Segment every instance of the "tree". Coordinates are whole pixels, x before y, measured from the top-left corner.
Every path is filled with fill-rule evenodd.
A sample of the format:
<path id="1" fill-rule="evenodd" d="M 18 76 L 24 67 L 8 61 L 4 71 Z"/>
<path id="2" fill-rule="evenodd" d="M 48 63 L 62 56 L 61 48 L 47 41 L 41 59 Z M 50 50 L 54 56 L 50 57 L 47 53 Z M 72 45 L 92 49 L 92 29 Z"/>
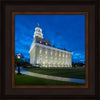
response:
<path id="1" fill-rule="evenodd" d="M 63 49 L 66 50 L 66 48 Z"/>
<path id="2" fill-rule="evenodd" d="M 55 47 L 55 45 L 52 46 Z"/>
<path id="3" fill-rule="evenodd" d="M 82 67 L 84 64 L 80 62 L 76 63 L 72 62 L 72 66 L 75 67 Z"/>

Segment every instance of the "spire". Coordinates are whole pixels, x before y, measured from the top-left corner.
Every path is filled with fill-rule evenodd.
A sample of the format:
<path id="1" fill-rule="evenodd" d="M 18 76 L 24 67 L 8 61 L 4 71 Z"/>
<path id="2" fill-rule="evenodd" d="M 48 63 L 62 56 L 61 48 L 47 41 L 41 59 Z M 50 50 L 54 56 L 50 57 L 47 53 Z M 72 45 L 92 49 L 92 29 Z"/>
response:
<path id="1" fill-rule="evenodd" d="M 39 28 L 39 23 L 37 23 L 38 25 Z"/>
<path id="2" fill-rule="evenodd" d="M 37 36 L 41 38 L 43 38 L 42 29 L 39 27 L 39 23 L 37 23 L 38 25 L 38 27 L 35 28 L 34 37 L 35 38 Z"/>

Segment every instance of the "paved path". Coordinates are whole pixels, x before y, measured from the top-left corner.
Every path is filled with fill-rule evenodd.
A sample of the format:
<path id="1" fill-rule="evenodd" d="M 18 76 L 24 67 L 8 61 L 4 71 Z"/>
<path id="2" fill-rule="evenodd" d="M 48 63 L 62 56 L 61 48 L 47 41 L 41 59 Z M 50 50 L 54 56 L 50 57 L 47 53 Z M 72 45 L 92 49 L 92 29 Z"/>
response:
<path id="1" fill-rule="evenodd" d="M 49 79 L 61 81 L 70 82 L 81 83 L 85 83 L 85 79 L 81 79 L 71 78 L 67 78 L 54 76 L 41 74 L 36 73 L 27 71 L 22 68 L 21 69 L 21 73 L 27 75 L 36 77 L 41 78 Z M 15 71 L 16 73 L 18 69 L 16 69 Z"/>

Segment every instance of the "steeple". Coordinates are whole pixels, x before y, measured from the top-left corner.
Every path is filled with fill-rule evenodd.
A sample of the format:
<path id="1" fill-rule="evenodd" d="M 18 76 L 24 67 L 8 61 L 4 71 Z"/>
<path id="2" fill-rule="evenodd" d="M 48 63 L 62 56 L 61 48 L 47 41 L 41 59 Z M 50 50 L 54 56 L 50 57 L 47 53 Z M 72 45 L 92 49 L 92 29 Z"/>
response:
<path id="1" fill-rule="evenodd" d="M 38 22 L 38 27 L 35 28 L 34 36 L 34 40 L 36 36 L 41 37 L 39 38 L 43 38 L 43 36 L 42 30 L 39 26 L 39 23 Z"/>
<path id="2" fill-rule="evenodd" d="M 38 22 L 38 26 L 39 28 L 39 24 Z"/>

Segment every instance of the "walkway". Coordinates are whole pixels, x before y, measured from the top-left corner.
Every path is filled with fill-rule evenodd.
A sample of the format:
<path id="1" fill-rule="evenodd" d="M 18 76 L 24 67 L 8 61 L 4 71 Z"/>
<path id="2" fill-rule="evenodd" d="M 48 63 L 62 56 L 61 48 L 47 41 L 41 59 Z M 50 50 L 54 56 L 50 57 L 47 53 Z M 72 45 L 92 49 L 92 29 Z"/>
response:
<path id="1" fill-rule="evenodd" d="M 33 76 L 35 77 L 48 79 L 60 81 L 70 82 L 81 83 L 85 83 L 85 79 L 81 79 L 71 78 L 67 78 L 54 76 L 41 74 L 36 73 L 27 71 L 22 68 L 21 69 L 21 73 L 26 75 Z M 16 73 L 18 69 L 16 69 L 15 71 Z"/>

